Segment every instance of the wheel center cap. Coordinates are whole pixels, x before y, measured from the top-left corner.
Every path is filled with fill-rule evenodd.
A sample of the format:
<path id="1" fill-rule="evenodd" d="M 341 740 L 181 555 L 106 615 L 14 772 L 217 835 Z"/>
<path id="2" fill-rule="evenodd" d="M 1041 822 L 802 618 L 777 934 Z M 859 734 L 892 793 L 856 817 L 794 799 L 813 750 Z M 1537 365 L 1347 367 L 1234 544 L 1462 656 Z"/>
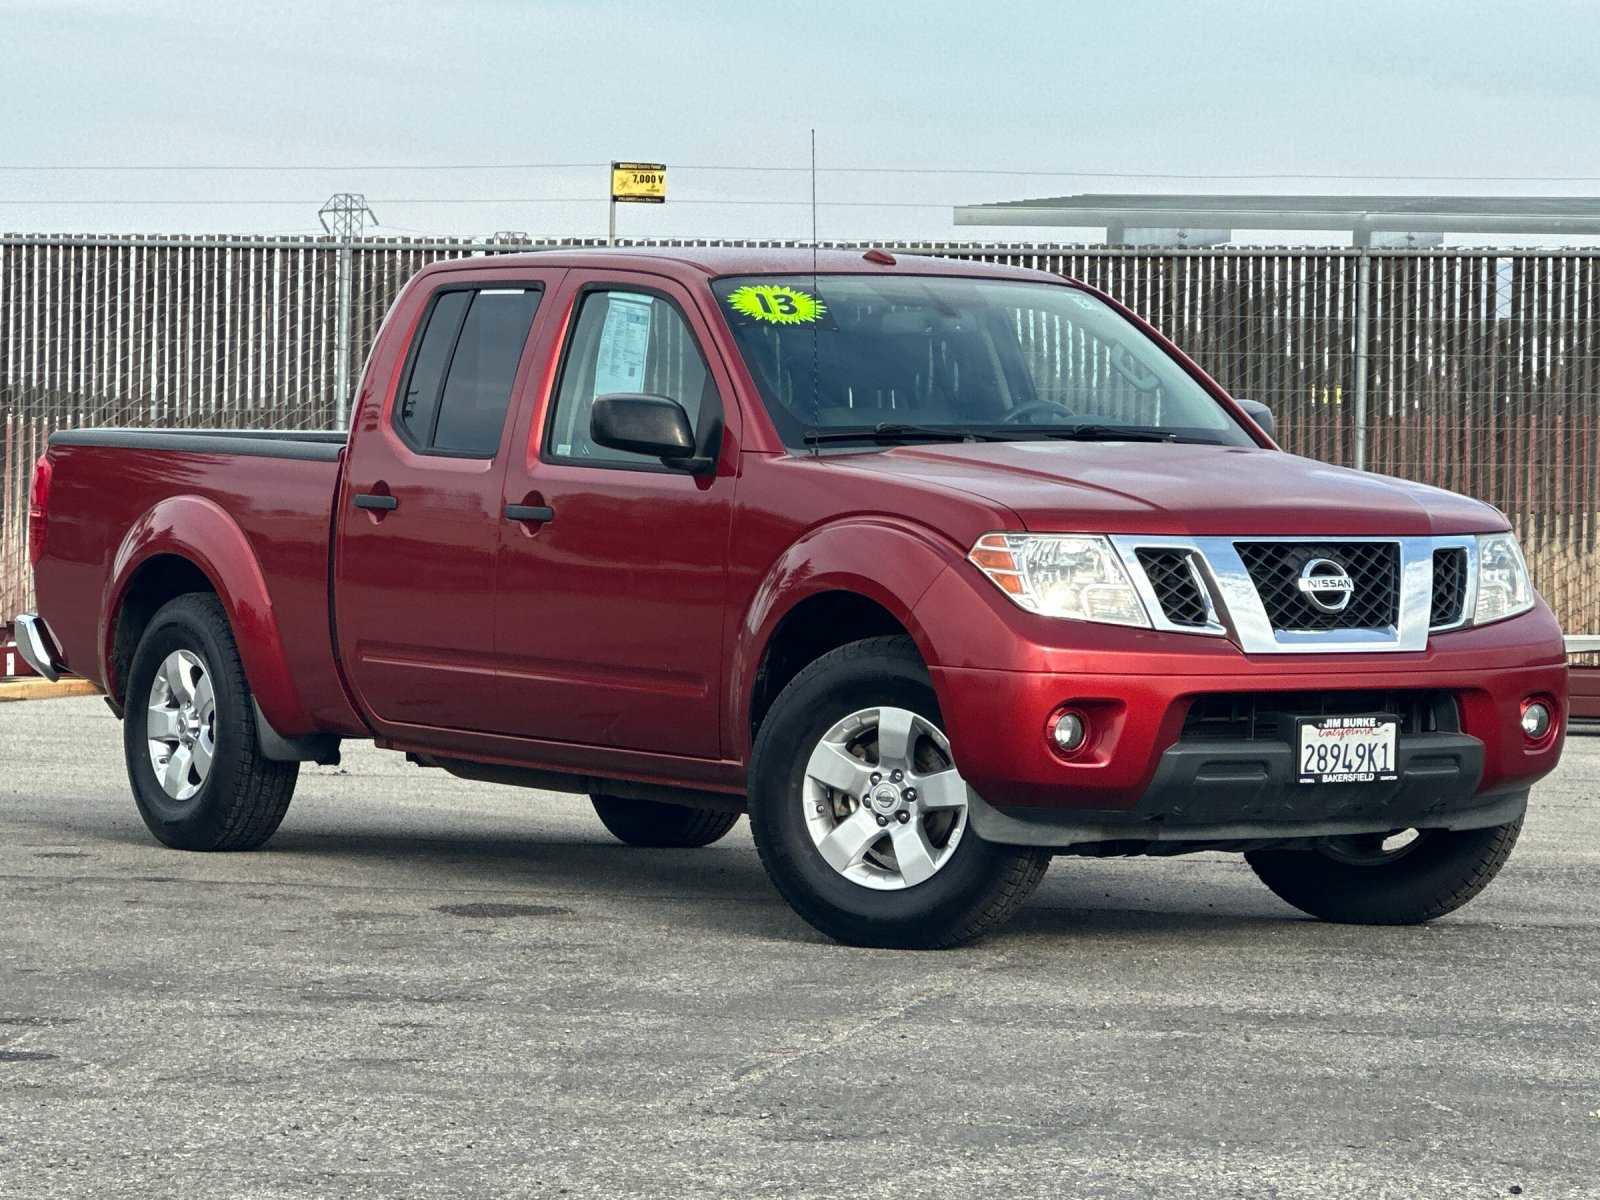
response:
<path id="1" fill-rule="evenodd" d="M 881 784 L 873 790 L 870 796 L 870 802 L 873 809 L 877 812 L 884 814 L 892 813 L 901 804 L 901 792 L 899 788 L 891 784 Z"/>

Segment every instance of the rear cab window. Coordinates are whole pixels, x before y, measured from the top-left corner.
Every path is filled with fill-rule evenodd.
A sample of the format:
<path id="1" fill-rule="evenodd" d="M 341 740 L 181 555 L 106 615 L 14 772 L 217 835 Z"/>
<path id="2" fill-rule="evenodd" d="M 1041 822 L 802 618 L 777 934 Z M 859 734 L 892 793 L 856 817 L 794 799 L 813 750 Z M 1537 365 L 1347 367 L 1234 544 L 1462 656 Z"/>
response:
<path id="1" fill-rule="evenodd" d="M 485 284 L 483 286 L 442 288 L 430 302 L 393 413 L 393 427 L 412 449 L 420 453 L 465 458 L 494 458 L 498 448 L 518 367 L 543 290 L 539 284 Z"/>

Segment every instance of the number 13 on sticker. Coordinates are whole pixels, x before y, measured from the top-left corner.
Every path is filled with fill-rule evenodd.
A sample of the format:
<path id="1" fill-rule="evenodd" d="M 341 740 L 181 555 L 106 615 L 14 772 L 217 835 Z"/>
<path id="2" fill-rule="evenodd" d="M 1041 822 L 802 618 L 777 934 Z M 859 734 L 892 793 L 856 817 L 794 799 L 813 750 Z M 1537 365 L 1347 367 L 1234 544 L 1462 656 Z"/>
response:
<path id="1" fill-rule="evenodd" d="M 826 311 L 826 305 L 817 297 L 795 288 L 784 285 L 746 285 L 738 288 L 728 295 L 727 303 L 736 312 L 753 319 L 781 324 L 794 324 L 816 322 Z"/>

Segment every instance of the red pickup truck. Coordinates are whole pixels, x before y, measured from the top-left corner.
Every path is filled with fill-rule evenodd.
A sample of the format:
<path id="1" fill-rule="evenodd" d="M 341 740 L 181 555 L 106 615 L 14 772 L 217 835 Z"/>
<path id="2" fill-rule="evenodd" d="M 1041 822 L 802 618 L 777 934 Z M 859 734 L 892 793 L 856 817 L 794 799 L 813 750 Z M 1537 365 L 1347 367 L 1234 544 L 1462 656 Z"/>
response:
<path id="1" fill-rule="evenodd" d="M 1020 906 L 1054 856 L 1240 851 L 1270 889 L 1308 914 L 1349 923 L 1420 923 L 1463 905 L 1497 873 L 1517 838 L 1533 783 L 1557 765 L 1568 694 L 1562 639 L 1502 514 L 1435 488 L 1310 462 L 1277 450 L 1266 410 L 1232 398 L 1151 327 L 1106 294 L 1044 273 L 885 254 L 687 250 L 547 253 L 440 263 L 419 272 L 396 301 L 365 368 L 352 429 L 345 434 L 84 429 L 56 434 L 36 471 L 30 519 L 39 611 L 17 619 L 19 642 L 38 670 L 95 679 L 123 721 L 127 768 L 139 811 L 158 840 L 186 850 L 251 849 L 268 840 L 286 812 L 301 761 L 333 762 L 342 738 L 365 739 L 456 775 L 589 794 L 605 827 L 630 845 L 690 847 L 716 841 L 747 811 L 760 857 L 781 894 L 820 931 L 853 944 L 947 946 L 988 930 Z"/>

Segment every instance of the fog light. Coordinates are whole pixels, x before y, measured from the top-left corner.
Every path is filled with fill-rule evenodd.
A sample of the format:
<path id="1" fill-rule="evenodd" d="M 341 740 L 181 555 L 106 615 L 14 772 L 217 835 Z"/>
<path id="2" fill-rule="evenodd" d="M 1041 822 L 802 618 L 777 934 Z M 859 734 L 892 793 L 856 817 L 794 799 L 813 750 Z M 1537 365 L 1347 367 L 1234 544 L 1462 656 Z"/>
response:
<path id="1" fill-rule="evenodd" d="M 1551 714 L 1549 708 L 1541 702 L 1531 702 L 1524 705 L 1521 716 L 1521 728 L 1528 739 L 1534 741 L 1542 740 L 1551 729 Z"/>
<path id="2" fill-rule="evenodd" d="M 1056 719 L 1051 732 L 1052 738 L 1057 748 L 1065 752 L 1074 752 L 1084 745 L 1087 733 L 1084 720 L 1078 715 L 1073 713 L 1065 713 Z"/>

